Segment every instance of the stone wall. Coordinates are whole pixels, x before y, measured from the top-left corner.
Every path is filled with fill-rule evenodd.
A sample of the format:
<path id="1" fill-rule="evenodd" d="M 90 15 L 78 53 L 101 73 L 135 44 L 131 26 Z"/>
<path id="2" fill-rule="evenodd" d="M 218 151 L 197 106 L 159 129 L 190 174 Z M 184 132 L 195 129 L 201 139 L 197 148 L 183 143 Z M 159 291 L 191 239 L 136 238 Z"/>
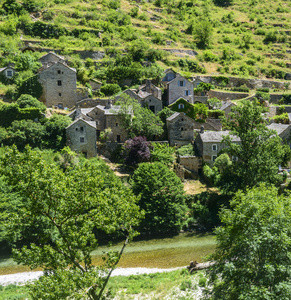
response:
<path id="1" fill-rule="evenodd" d="M 227 100 L 236 100 L 245 98 L 249 96 L 249 94 L 247 93 L 242 93 L 226 92 L 210 90 L 208 93 L 208 97 L 210 98 L 214 98 L 215 97 L 219 99 L 220 100 L 226 101 Z"/>
<path id="2" fill-rule="evenodd" d="M 109 139 L 110 141 L 114 142 L 123 142 L 128 139 L 128 134 L 126 130 L 122 127 L 121 126 L 121 117 L 118 115 L 106 115 L 106 127 L 104 128 L 111 128 L 112 131 L 110 136 Z M 119 136 L 119 141 L 118 140 L 117 136 Z"/>
<path id="3" fill-rule="evenodd" d="M 81 108 L 89 108 L 94 107 L 98 105 L 106 106 L 108 102 L 108 99 L 99 99 L 85 98 L 87 99 L 83 99 L 77 102 L 76 105 L 77 105 Z M 112 100 L 112 104 L 114 104 L 115 100 Z"/>
<path id="4" fill-rule="evenodd" d="M 162 101 L 155 97 L 156 96 L 150 95 L 145 98 L 145 99 L 140 102 L 141 106 L 145 107 L 146 106 L 154 112 L 155 113 L 157 113 L 162 110 Z M 151 108 L 152 105 L 154 107 L 153 110 Z"/>
<path id="5" fill-rule="evenodd" d="M 198 102 L 202 103 L 207 104 L 207 101 L 209 97 L 207 96 L 195 96 L 194 94 L 194 101 L 193 99 L 194 103 Z"/>
<path id="6" fill-rule="evenodd" d="M 179 163 L 185 167 L 186 168 L 192 171 L 198 172 L 202 167 L 202 159 L 198 157 L 194 156 L 180 156 L 179 159 Z"/>

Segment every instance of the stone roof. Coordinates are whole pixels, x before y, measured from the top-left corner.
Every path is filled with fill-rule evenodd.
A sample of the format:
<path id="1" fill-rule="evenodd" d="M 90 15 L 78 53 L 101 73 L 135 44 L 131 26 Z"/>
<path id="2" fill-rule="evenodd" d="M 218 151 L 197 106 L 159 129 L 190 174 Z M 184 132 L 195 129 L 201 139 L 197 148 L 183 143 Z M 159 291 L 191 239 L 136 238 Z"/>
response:
<path id="1" fill-rule="evenodd" d="M 277 133 L 279 137 L 285 130 L 290 128 L 291 125 L 289 124 L 283 124 L 271 123 L 273 124 L 267 125 L 267 126 L 268 129 L 275 130 Z"/>
<path id="2" fill-rule="evenodd" d="M 105 115 L 117 115 L 119 112 L 121 108 L 121 106 L 111 105 L 111 107 L 101 106 L 103 105 L 97 105 L 97 109 L 98 108 L 103 111 L 104 111 Z"/>
<path id="3" fill-rule="evenodd" d="M 175 113 L 171 115 L 171 116 L 166 119 L 166 121 L 172 121 L 173 120 L 181 114 L 179 112 L 175 112 Z"/>
<path id="4" fill-rule="evenodd" d="M 53 66 L 57 64 L 59 64 L 71 70 L 76 73 L 76 69 L 74 68 L 69 67 L 69 66 L 64 63 L 60 62 L 52 62 L 45 64 L 38 70 L 38 74 L 39 73 L 43 71 L 45 71 Z"/>
<path id="5" fill-rule="evenodd" d="M 222 105 L 219 109 L 222 111 L 223 111 L 228 107 L 232 105 L 236 105 L 236 104 L 230 101 L 222 101 Z"/>
<path id="6" fill-rule="evenodd" d="M 51 51 L 47 53 L 41 57 L 40 56 L 40 60 L 45 57 L 49 55 L 53 55 L 62 60 L 66 60 L 65 59 L 64 57 L 59 55 L 54 52 Z"/>
<path id="7" fill-rule="evenodd" d="M 176 80 L 184 79 L 191 83 L 189 80 L 180 74 L 178 73 L 176 73 L 176 77 L 170 81 L 166 83 L 168 84 L 166 85 L 168 85 L 175 81 Z"/>
<path id="8" fill-rule="evenodd" d="M 228 135 L 229 135 L 230 132 L 228 131 L 205 131 L 204 133 L 200 133 L 201 140 L 206 143 L 209 142 L 218 142 L 218 143 L 222 142 L 223 138 Z M 231 141 L 234 142 L 240 142 L 240 138 L 236 136 L 232 135 L 230 135 Z"/>
<path id="9" fill-rule="evenodd" d="M 96 122 L 94 121 L 87 121 L 83 119 L 79 118 L 77 119 L 69 125 L 66 129 L 70 128 L 71 126 L 78 122 L 83 122 L 92 127 L 96 129 Z"/>

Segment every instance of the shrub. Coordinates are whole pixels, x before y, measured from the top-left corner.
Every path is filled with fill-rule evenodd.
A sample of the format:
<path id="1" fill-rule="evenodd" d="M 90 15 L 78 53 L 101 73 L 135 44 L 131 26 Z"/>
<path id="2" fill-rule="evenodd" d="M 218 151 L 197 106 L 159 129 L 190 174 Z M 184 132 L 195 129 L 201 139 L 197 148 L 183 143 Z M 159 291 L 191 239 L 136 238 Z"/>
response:
<path id="1" fill-rule="evenodd" d="M 187 144 L 189 145 L 185 145 L 177 149 L 177 151 L 176 151 L 179 156 L 194 156 L 195 154 L 194 148 L 192 144 Z"/>
<path id="2" fill-rule="evenodd" d="M 109 96 L 119 93 L 121 90 L 120 86 L 117 84 L 107 84 L 103 85 L 100 89 L 100 92 L 104 94 L 105 96 Z"/>

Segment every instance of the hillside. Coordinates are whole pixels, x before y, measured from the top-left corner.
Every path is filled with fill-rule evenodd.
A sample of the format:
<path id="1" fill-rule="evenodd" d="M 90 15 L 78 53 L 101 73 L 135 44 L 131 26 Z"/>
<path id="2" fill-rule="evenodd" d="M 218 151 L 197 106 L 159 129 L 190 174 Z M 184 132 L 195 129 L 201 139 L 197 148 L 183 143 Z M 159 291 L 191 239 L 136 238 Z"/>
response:
<path id="1" fill-rule="evenodd" d="M 210 1 L 194 0 L 157 0 L 153 1 L 99 0 L 78 1 L 74 0 L 5 0 L 0 9 L 0 49 L 1 53 L 0 62 L 2 66 L 15 59 L 15 53 L 28 46 L 44 51 L 54 50 L 61 54 L 73 57 L 76 52 L 83 58 L 87 57 L 85 65 L 75 56 L 72 63 L 78 70 L 78 78 L 83 85 L 91 78 L 96 78 L 104 81 L 120 83 L 121 79 L 134 78 L 132 84 L 138 83 L 145 78 L 156 78 L 161 76 L 162 69 L 172 68 L 186 76 L 197 74 L 220 74 L 250 77 L 288 79 L 291 66 L 291 42 L 290 35 L 291 13 L 291 3 L 280 0 L 262 2 L 254 0 L 247 1 L 217 0 Z"/>

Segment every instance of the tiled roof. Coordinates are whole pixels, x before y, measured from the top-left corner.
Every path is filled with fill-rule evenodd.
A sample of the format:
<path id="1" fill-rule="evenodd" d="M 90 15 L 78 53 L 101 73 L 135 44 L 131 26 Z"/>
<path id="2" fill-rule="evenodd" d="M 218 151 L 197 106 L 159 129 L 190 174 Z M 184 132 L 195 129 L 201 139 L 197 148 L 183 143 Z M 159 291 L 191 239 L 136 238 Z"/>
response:
<path id="1" fill-rule="evenodd" d="M 291 125 L 289 124 L 281 124 L 273 123 L 269 125 L 267 125 L 267 127 L 268 129 L 275 130 L 279 136 L 287 129 L 290 128 Z"/>

